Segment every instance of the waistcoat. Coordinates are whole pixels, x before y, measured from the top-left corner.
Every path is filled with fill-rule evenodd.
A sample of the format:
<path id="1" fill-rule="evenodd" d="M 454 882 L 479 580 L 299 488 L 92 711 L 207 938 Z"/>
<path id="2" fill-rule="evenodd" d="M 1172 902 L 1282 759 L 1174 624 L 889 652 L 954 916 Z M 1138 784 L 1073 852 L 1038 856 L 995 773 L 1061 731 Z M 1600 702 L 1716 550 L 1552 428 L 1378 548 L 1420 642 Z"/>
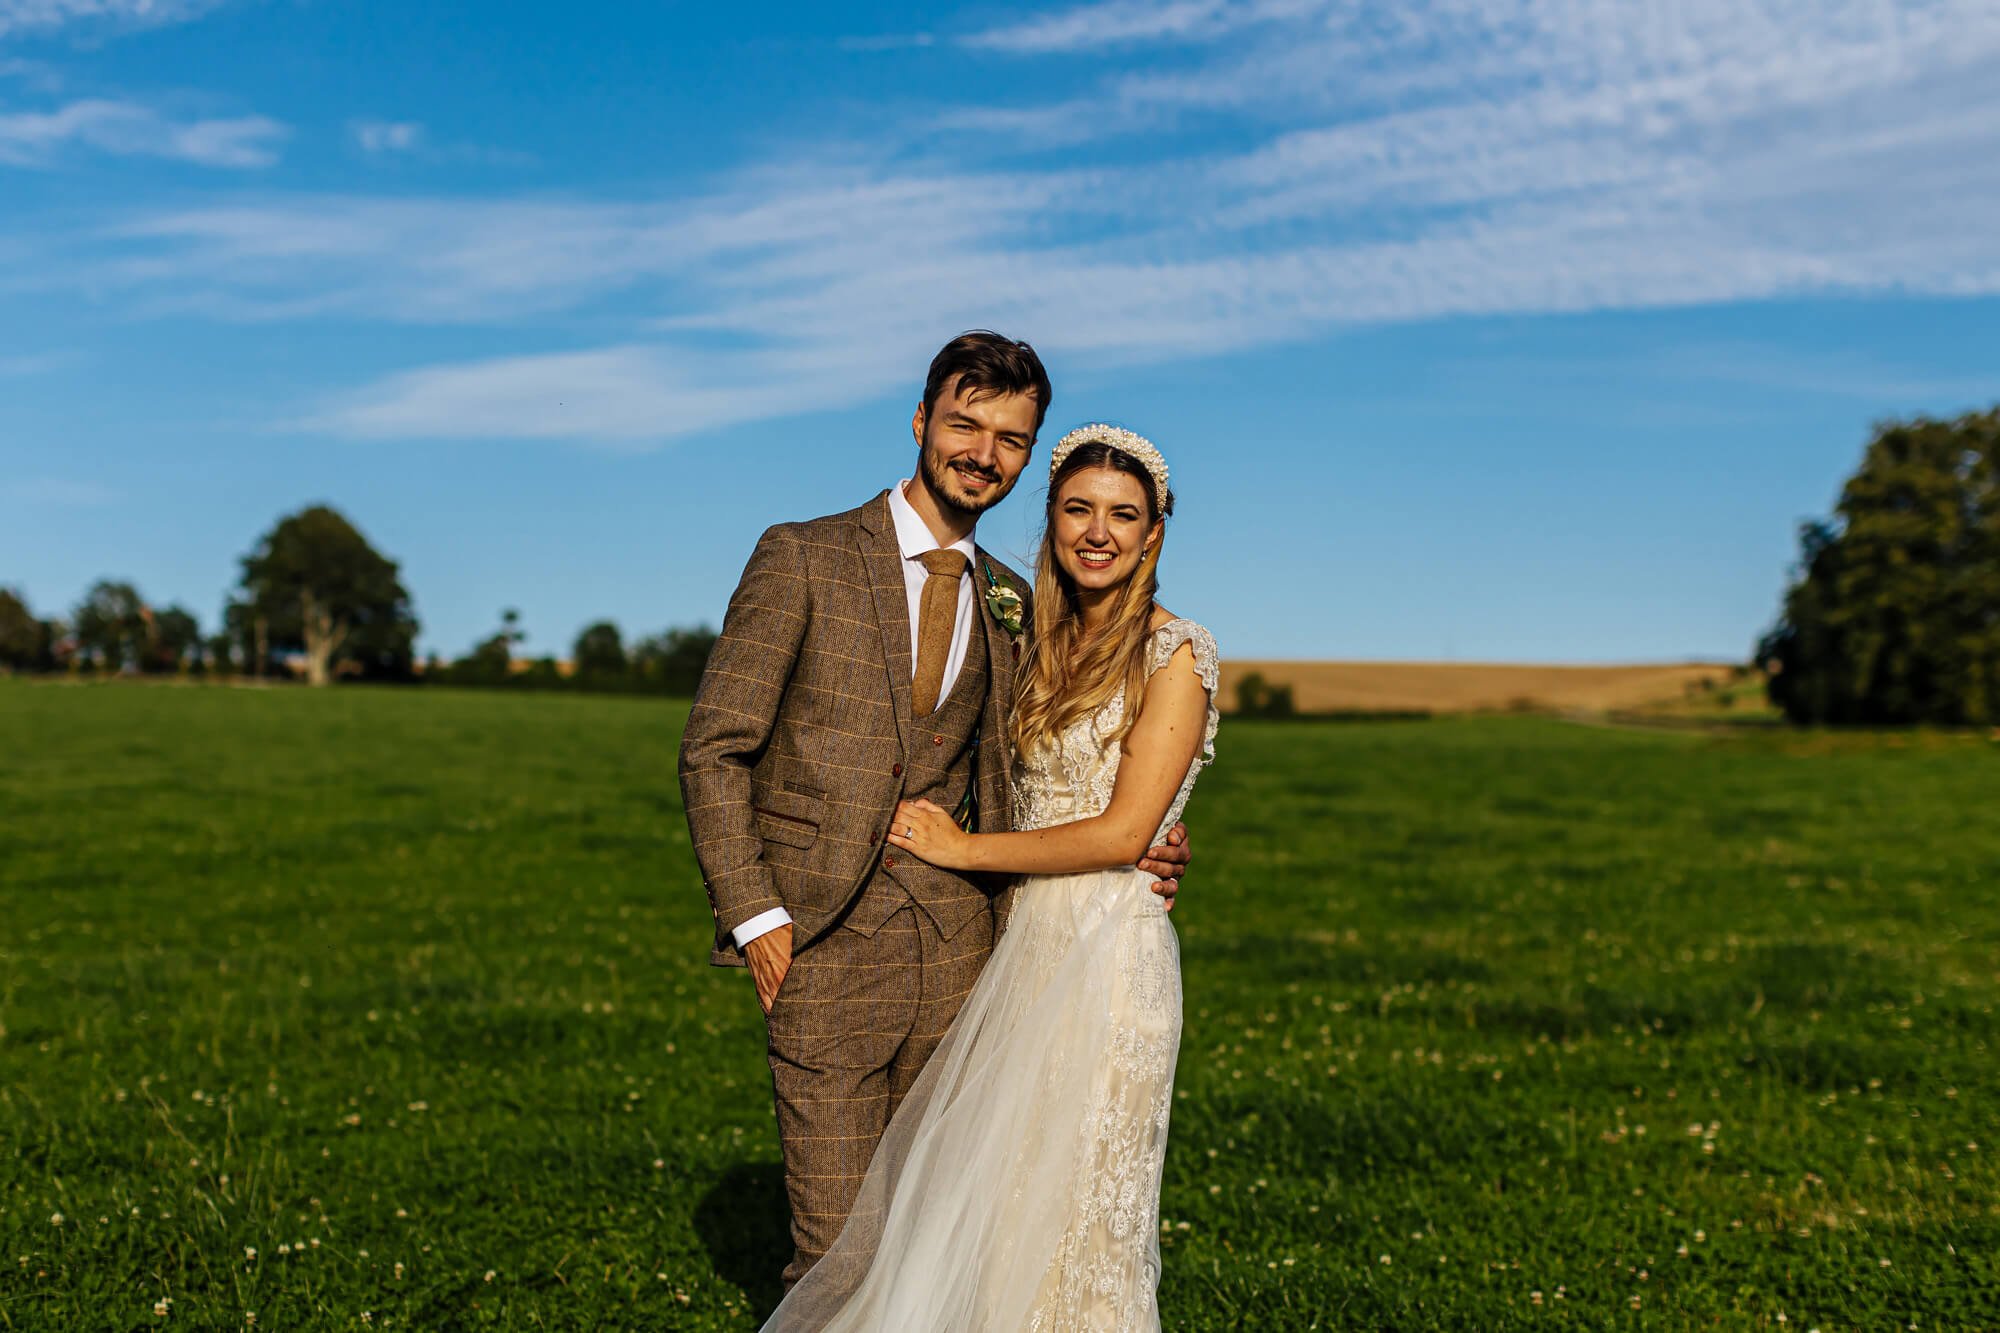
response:
<path id="1" fill-rule="evenodd" d="M 951 691 L 930 716 L 912 720 L 903 775 L 903 800 L 926 799 L 954 813 L 974 781 L 974 740 L 987 700 L 991 673 L 984 626 L 974 623 L 966 657 Z M 954 872 L 940 869 L 884 843 L 885 851 L 872 881 L 859 898 L 843 924 L 869 935 L 907 901 L 912 901 L 932 919 L 943 937 L 950 938 L 977 913 L 990 910 L 990 896 Z"/>

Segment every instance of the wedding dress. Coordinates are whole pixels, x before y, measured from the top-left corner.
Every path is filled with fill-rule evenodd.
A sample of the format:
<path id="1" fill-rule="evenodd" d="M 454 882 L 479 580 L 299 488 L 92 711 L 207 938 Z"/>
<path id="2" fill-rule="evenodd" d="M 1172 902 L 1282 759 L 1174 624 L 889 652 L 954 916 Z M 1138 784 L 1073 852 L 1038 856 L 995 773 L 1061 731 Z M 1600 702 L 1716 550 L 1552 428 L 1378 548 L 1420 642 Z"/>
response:
<path id="1" fill-rule="evenodd" d="M 1151 876 L 1130 866 L 1096 872 L 1029 876 L 1017 885 L 1009 921 L 952 1027 L 899 1108 L 877 1149 L 847 1224 L 831 1251 L 798 1283 L 764 1327 L 781 1333 L 1118 1333 L 1157 1329 L 1159 1193 L 1182 1017 L 1178 943 Z M 1016 763 L 1013 788 L 1016 828 L 1043 828 L 1098 815 L 1110 804 L 1121 746 L 1099 744 L 1123 716 L 1123 689 L 1103 709 Z M 1210 700 L 1203 743 L 1161 825 L 1160 836 L 1178 820 L 1202 768 L 1213 759 L 1218 656 L 1214 639 L 1200 625 L 1178 618 L 1156 629 L 1148 646 L 1150 675 L 1188 643 Z"/>

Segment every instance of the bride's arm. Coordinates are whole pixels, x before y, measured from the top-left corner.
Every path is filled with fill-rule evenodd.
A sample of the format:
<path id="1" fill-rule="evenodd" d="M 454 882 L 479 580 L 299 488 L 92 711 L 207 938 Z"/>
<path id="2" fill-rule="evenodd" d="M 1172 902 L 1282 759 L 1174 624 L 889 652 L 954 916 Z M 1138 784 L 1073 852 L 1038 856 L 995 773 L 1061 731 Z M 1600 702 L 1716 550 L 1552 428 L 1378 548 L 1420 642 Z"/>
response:
<path id="1" fill-rule="evenodd" d="M 887 841 L 937 866 L 957 870 L 1023 873 L 1070 873 L 1134 864 L 1146 855 L 1204 740 L 1209 697 L 1196 667 L 1192 646 L 1183 643 L 1149 681 L 1140 713 L 1126 737 L 1111 801 L 1103 814 L 1038 830 L 974 835 L 963 832 L 945 811 L 928 801 L 902 804 L 894 815 Z"/>

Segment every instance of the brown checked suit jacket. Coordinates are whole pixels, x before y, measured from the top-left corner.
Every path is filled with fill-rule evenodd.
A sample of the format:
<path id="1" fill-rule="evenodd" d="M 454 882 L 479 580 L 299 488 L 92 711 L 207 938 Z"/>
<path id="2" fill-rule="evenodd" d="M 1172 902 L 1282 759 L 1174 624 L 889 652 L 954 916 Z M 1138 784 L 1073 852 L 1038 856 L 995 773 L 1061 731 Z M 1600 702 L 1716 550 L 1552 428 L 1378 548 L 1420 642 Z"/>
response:
<path id="1" fill-rule="evenodd" d="M 694 846 L 716 922 L 712 963 L 743 965 L 730 931 L 760 913 L 781 906 L 794 918 L 795 951 L 831 927 L 862 890 L 883 849 L 881 839 L 903 790 L 902 767 L 913 745 L 930 739 L 909 713 L 913 672 L 907 592 L 886 490 L 856 510 L 771 528 L 760 537 L 732 599 L 700 684 L 679 755 L 680 781 Z M 986 569 L 1027 596 L 1025 581 L 981 549 L 974 564 L 976 631 L 986 634 L 991 673 L 973 768 L 980 832 L 1011 828 L 1007 724 L 1016 660 L 1013 641 L 985 607 Z"/>

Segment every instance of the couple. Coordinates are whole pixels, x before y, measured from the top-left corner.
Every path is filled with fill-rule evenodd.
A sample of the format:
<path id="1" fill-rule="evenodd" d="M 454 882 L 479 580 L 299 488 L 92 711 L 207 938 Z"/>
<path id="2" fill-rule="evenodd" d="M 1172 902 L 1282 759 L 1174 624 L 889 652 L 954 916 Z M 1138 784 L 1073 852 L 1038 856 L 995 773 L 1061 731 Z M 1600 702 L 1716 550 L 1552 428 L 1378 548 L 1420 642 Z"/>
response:
<path id="1" fill-rule="evenodd" d="M 954 339 L 934 358 L 912 426 L 920 452 L 915 475 L 853 511 L 767 530 L 752 554 L 701 682 L 679 757 L 683 797 L 717 928 L 714 963 L 748 964 L 764 1011 L 796 1253 L 768 1329 L 959 1333 L 1157 1329 L 1158 1197 L 1181 1023 L 1178 949 L 1166 914 L 1189 854 L 1178 818 L 1213 745 L 1218 651 L 1206 629 L 1162 611 L 1152 599 L 1170 495 L 1166 461 L 1139 435 L 1097 424 L 1066 434 L 1050 453 L 1046 528 L 1030 586 L 973 542 L 975 523 L 1027 470 L 1051 396 L 1047 374 L 1028 345 L 978 331 Z"/>

